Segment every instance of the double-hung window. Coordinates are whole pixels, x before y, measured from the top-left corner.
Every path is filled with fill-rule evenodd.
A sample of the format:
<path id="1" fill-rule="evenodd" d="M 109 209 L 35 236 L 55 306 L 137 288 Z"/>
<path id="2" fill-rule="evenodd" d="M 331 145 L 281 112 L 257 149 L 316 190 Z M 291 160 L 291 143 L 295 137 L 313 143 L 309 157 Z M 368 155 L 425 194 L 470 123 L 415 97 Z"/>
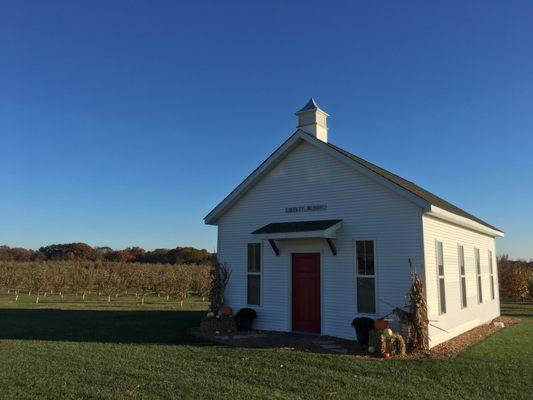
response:
<path id="1" fill-rule="evenodd" d="M 249 243 L 247 249 L 248 258 L 247 269 L 247 305 L 261 305 L 261 243 Z"/>
<path id="2" fill-rule="evenodd" d="M 458 247 L 458 261 L 459 265 L 460 283 L 460 291 L 461 307 L 466 309 L 467 305 L 466 282 L 465 265 L 465 261 L 464 246 L 460 245 Z"/>
<path id="3" fill-rule="evenodd" d="M 356 277 L 357 299 L 357 309 L 358 313 L 365 313 L 372 314 L 376 312 L 375 289 L 375 268 L 374 245 L 374 241 L 370 240 L 366 240 L 362 241 L 356 241 Z"/>
<path id="4" fill-rule="evenodd" d="M 492 251 L 489 250 L 488 253 L 488 258 L 490 277 L 490 281 L 491 299 L 494 300 L 495 298 L 495 294 L 494 279 L 493 262 Z"/>
<path id="5" fill-rule="evenodd" d="M 478 303 L 482 303 L 483 301 L 482 289 L 481 270 L 480 256 L 480 252 L 478 248 L 474 248 L 475 257 L 476 273 L 477 281 L 478 301 Z"/>
<path id="6" fill-rule="evenodd" d="M 446 304 L 445 285 L 444 266 L 443 247 L 443 243 L 438 241 L 436 242 L 437 252 L 437 265 L 438 281 L 439 303 L 439 314 L 446 314 Z"/>

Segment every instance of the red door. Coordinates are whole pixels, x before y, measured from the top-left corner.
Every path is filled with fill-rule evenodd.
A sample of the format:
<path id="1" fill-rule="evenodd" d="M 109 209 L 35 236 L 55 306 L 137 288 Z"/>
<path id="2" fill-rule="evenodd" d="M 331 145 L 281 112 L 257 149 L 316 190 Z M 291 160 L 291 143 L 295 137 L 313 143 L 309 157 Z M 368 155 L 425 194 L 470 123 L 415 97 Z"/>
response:
<path id="1" fill-rule="evenodd" d="M 320 333 L 321 324 L 320 307 L 320 253 L 294 253 L 292 256 L 292 330 L 300 332 Z"/>

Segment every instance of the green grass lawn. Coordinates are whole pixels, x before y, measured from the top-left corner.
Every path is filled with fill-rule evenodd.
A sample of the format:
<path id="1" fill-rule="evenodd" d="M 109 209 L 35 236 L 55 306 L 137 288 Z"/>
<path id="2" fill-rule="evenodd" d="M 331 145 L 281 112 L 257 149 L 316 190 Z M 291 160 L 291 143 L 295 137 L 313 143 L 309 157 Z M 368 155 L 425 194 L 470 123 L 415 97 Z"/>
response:
<path id="1" fill-rule="evenodd" d="M 108 304 L 104 298 L 92 295 L 83 303 L 79 297 L 70 296 L 61 303 L 55 296 L 43 298 L 41 304 L 34 305 L 31 298 L 21 296 L 19 303 L 13 302 L 11 295 L 1 294 L 0 302 L 0 399 L 216 399 L 284 398 L 299 399 L 407 398 L 426 399 L 482 399 L 493 398 L 530 399 L 533 386 L 533 304 L 511 303 L 501 307 L 506 313 L 519 314 L 524 321 L 498 332 L 454 359 L 384 360 L 363 360 L 349 356 L 263 350 L 236 349 L 211 345 L 188 336 L 189 328 L 197 324 L 206 305 L 197 299 L 188 300 L 183 307 L 152 296 L 143 307 L 133 296 L 122 297 Z"/>

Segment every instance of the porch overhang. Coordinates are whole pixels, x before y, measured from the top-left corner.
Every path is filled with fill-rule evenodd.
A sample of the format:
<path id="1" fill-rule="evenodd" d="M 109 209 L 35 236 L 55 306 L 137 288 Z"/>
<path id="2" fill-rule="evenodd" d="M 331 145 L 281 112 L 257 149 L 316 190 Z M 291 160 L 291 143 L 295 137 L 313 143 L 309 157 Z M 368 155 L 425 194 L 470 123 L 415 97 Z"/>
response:
<path id="1" fill-rule="evenodd" d="M 331 251 L 334 256 L 338 253 L 333 240 L 336 236 L 336 232 L 342 227 L 342 220 L 338 219 L 334 220 L 303 221 L 291 222 L 271 223 L 251 233 L 259 239 L 268 240 L 277 257 L 281 253 L 275 241 L 277 240 L 290 239 L 321 238 L 326 240 Z"/>
<path id="2" fill-rule="evenodd" d="M 336 233 L 342 226 L 342 219 L 336 219 L 334 220 L 298 221 L 294 222 L 288 222 L 270 223 L 252 232 L 253 235 L 259 239 L 271 240 L 284 239 L 318 238 L 328 238 L 332 239 L 336 238 Z"/>

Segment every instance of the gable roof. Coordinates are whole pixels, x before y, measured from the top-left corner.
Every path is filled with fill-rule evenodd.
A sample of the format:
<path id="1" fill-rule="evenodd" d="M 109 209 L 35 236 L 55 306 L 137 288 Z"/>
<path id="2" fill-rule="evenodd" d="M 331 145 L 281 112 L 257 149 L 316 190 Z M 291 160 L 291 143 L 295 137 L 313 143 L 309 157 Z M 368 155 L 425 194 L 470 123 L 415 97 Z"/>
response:
<path id="1" fill-rule="evenodd" d="M 431 204 L 457 215 L 470 219 L 492 229 L 499 231 L 499 229 L 463 210 L 438 196 L 403 178 L 350 153 L 343 149 L 330 143 L 325 143 L 330 147 L 365 167 L 421 198 L 425 200 Z"/>
<path id="2" fill-rule="evenodd" d="M 238 186 L 204 218 L 206 224 L 216 224 L 216 220 L 239 198 L 276 165 L 295 147 L 303 140 L 322 149 L 327 149 L 353 163 L 352 165 L 362 172 L 366 172 L 371 177 L 379 180 L 383 183 L 387 183 L 389 187 L 429 211 L 432 205 L 447 212 L 474 222 L 503 235 L 502 231 L 495 227 L 452 204 L 436 195 L 401 177 L 361 158 L 356 156 L 345 150 L 328 142 L 324 142 L 305 132 L 297 130 Z"/>

